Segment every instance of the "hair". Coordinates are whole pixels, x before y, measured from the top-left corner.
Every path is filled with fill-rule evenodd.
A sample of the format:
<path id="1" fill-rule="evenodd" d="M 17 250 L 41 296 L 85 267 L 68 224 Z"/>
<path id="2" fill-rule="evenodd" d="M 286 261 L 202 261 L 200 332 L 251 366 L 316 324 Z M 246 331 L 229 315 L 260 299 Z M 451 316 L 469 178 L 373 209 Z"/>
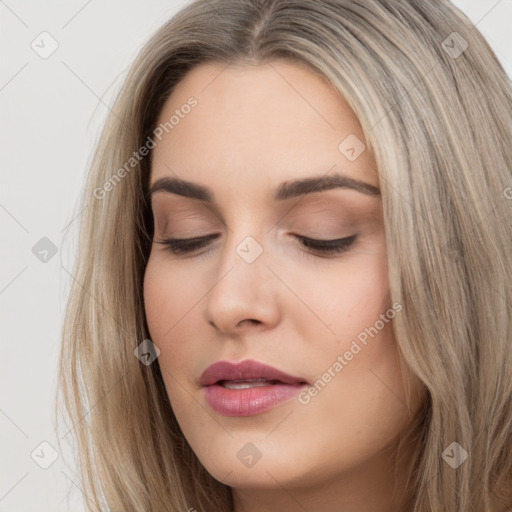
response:
<path id="1" fill-rule="evenodd" d="M 512 184 L 512 83 L 487 42 L 469 19 L 447 0 L 198 0 L 188 5 L 157 31 L 137 56 L 119 92 L 96 147 L 81 200 L 79 244 L 62 332 L 59 382 L 64 405 L 78 449 L 80 471 L 89 510 L 130 511 L 182 511 L 191 508 L 211 512 L 234 510 L 231 489 L 209 475 L 188 445 L 172 411 L 157 361 L 146 367 L 133 354 L 137 346 L 149 336 L 143 301 L 143 278 L 154 232 L 147 196 L 151 164 L 150 157 L 131 160 L 151 138 L 164 103 L 185 74 L 200 63 L 259 65 L 283 58 L 323 76 L 349 104 L 361 122 L 368 150 L 374 155 L 381 185 L 391 299 L 403 307 L 392 323 L 403 372 L 413 374 L 425 388 L 425 402 L 401 441 L 414 447 L 412 460 L 398 468 L 408 474 L 409 512 L 505 511 L 512 506 L 512 287 L 512 224 L 510 215 Z M 455 441 L 470 454 L 455 470 L 441 455 Z"/>

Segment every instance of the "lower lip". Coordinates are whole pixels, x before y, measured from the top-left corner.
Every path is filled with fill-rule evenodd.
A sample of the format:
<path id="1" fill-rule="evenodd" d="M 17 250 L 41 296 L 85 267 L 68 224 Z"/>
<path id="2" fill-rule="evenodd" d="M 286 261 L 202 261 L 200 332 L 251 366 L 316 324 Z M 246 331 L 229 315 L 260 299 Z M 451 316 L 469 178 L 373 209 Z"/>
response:
<path id="1" fill-rule="evenodd" d="M 242 389 L 229 389 L 219 385 L 214 384 L 204 388 L 207 400 L 212 409 L 221 414 L 227 416 L 253 416 L 264 412 L 297 395 L 299 391 L 306 387 L 306 384 L 278 384 Z"/>

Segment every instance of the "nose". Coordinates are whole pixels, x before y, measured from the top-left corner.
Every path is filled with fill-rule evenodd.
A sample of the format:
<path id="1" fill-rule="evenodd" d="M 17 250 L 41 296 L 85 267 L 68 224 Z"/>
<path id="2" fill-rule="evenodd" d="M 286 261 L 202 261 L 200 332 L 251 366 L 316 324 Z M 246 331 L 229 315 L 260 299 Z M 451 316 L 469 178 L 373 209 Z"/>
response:
<path id="1" fill-rule="evenodd" d="M 226 243 L 219 260 L 210 290 L 206 297 L 204 314 L 207 322 L 219 332 L 225 335 L 238 336 L 252 330 L 262 331 L 271 328 L 278 324 L 280 316 L 277 293 L 278 292 L 276 280 L 273 274 L 266 266 L 268 260 L 266 250 L 250 236 L 248 243 L 247 238 L 237 244 Z M 262 250 L 255 260 L 250 260 Z"/>

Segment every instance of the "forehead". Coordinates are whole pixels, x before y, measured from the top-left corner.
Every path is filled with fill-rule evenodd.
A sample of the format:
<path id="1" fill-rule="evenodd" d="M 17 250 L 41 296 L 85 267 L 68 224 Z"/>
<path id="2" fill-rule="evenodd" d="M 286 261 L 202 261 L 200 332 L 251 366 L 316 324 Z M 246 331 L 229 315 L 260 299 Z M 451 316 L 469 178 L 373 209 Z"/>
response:
<path id="1" fill-rule="evenodd" d="M 378 177 L 372 157 L 366 150 L 353 162 L 338 147 L 350 135 L 365 143 L 361 126 L 355 114 L 345 100 L 323 77 L 306 67 L 286 60 L 280 60 L 258 65 L 228 65 L 221 63 L 204 63 L 193 68 L 177 86 L 164 105 L 158 120 L 158 125 L 163 125 L 174 116 L 171 128 L 164 132 L 153 151 L 151 182 L 169 174 L 215 186 L 215 182 L 230 180 L 239 184 L 274 186 L 284 180 L 327 174 L 332 169 L 378 187 Z M 189 104 L 191 96 L 198 102 L 193 108 L 183 107 Z"/>

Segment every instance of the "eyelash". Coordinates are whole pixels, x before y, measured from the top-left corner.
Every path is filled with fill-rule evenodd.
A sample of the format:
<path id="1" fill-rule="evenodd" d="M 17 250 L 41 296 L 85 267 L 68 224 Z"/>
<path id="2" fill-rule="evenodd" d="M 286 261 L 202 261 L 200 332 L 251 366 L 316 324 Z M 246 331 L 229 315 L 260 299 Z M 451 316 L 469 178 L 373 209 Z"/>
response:
<path id="1" fill-rule="evenodd" d="M 351 245 L 355 242 L 357 235 L 353 235 L 345 238 L 330 240 L 320 240 L 304 237 L 299 235 L 295 235 L 301 242 L 304 246 L 317 252 L 330 255 L 343 253 L 349 250 Z M 186 239 L 166 239 L 155 242 L 163 245 L 175 255 L 187 254 L 203 247 L 212 239 L 217 238 L 217 235 L 208 235 L 210 236 Z"/>

